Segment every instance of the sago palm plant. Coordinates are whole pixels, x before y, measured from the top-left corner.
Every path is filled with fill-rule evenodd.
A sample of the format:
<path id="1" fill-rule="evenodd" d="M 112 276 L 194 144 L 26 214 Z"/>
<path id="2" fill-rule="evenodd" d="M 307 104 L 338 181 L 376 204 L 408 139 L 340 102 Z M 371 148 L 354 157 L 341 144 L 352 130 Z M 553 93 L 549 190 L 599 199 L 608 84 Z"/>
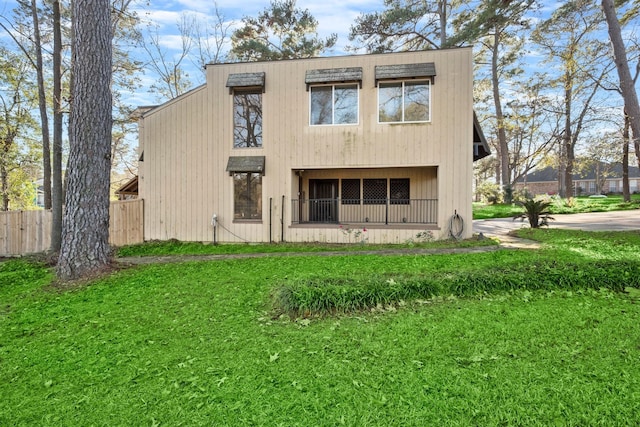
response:
<path id="1" fill-rule="evenodd" d="M 527 199 L 524 201 L 517 201 L 516 204 L 524 208 L 524 212 L 514 216 L 514 220 L 517 219 L 523 220 L 526 218 L 532 228 L 538 228 L 542 226 L 548 226 L 548 221 L 555 219 L 550 216 L 549 206 L 550 208 L 551 203 L 543 200 Z"/>

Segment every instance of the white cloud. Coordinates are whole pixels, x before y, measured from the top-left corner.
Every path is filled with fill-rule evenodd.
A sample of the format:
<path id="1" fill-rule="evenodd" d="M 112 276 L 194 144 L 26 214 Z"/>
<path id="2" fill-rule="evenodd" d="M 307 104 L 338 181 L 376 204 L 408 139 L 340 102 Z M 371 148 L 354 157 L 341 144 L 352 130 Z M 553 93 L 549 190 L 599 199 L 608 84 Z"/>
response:
<path id="1" fill-rule="evenodd" d="M 137 10 L 138 14 L 145 23 L 149 23 L 157 25 L 161 28 L 169 27 L 167 28 L 175 27 L 181 18 L 182 12 L 180 11 L 157 10 L 157 9 L 152 10 L 146 9 L 148 10 Z"/>
<path id="2" fill-rule="evenodd" d="M 177 52 L 181 52 L 183 47 L 183 41 L 182 37 L 178 34 L 168 34 L 164 35 L 160 35 L 158 39 L 159 45 L 164 48 L 177 51 Z"/>

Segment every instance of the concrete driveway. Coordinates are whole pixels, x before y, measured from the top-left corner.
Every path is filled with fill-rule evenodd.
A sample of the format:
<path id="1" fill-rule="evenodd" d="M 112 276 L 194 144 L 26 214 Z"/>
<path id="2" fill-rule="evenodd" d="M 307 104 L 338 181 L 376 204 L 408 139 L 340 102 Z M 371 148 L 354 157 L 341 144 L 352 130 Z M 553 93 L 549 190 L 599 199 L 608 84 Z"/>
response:
<path id="1" fill-rule="evenodd" d="M 640 210 L 631 210 L 627 211 L 601 212 L 592 213 L 553 215 L 554 220 L 549 222 L 549 228 L 577 229 L 591 231 L 607 231 L 640 230 Z M 503 218 L 499 219 L 473 220 L 473 233 L 481 233 L 496 236 L 504 235 L 511 230 L 522 228 L 529 228 L 528 221 L 513 220 L 510 218 Z"/>

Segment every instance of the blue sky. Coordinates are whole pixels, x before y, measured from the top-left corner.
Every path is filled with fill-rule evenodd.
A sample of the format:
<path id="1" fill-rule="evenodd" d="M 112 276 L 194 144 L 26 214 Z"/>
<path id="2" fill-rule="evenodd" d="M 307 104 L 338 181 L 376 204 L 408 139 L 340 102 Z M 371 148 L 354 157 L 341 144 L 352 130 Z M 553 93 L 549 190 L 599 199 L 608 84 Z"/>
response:
<path id="1" fill-rule="evenodd" d="M 214 15 L 216 3 L 225 21 L 230 23 L 233 28 L 238 27 L 243 16 L 255 16 L 270 5 L 270 1 L 260 0 L 148 0 L 136 0 L 133 8 L 145 24 L 157 26 L 161 46 L 170 54 L 178 55 L 181 50 L 181 41 L 178 25 L 184 13 L 195 15 L 199 21 L 205 22 Z M 319 22 L 318 31 L 321 37 L 326 37 L 333 33 L 338 34 L 338 41 L 331 54 L 342 54 L 349 43 L 348 38 L 349 28 L 360 13 L 384 9 L 383 0 L 297 0 L 297 8 L 308 9 Z M 143 87 L 139 93 L 131 94 L 131 102 L 138 105 L 158 102 L 147 90 L 156 78 L 149 71 L 141 76 Z M 0 5 L 0 15 L 10 19 L 11 12 L 16 6 L 16 0 L 1 0 Z M 189 73 L 194 86 L 203 82 L 199 70 L 191 69 Z M 0 31 L 0 42 L 9 46 L 13 44 L 5 33 Z M 192 61 L 184 61 L 186 67 L 193 67 Z"/>
<path id="2" fill-rule="evenodd" d="M 245 0 L 241 2 L 230 0 L 174 0 L 153 0 L 148 3 L 140 1 L 135 9 L 143 21 L 158 26 L 160 44 L 167 52 L 177 54 L 181 51 L 182 42 L 178 28 L 178 24 L 184 14 L 194 15 L 200 22 L 206 22 L 214 16 L 216 2 L 219 11 L 226 22 L 230 23 L 232 28 L 239 27 L 243 16 L 255 16 L 269 6 L 270 2 L 262 0 Z M 342 54 L 349 43 L 348 38 L 349 29 L 359 14 L 383 9 L 383 0 L 298 0 L 297 7 L 303 9 L 308 9 L 318 21 L 318 32 L 321 37 L 327 37 L 334 33 L 338 34 L 338 40 L 331 54 Z M 193 66 L 189 73 L 193 85 L 202 83 L 202 74 Z M 134 96 L 139 104 L 154 103 L 153 99 L 143 93 L 139 93 Z M 143 78 L 143 86 L 149 87 L 155 78 L 150 73 L 146 73 Z"/>
<path id="3" fill-rule="evenodd" d="M 349 42 L 347 36 L 350 27 L 360 13 L 383 9 L 383 0 L 299 0 L 296 6 L 302 9 L 308 9 L 319 22 L 318 31 L 321 36 L 325 37 L 333 33 L 338 34 L 338 41 L 334 53 L 341 53 Z M 161 26 L 161 32 L 165 37 L 163 41 L 167 47 L 179 47 L 179 38 L 176 24 L 180 21 L 181 14 L 186 12 L 198 15 L 203 19 L 214 14 L 214 0 L 152 0 L 149 5 L 141 4 L 137 9 L 141 17 Z M 217 0 L 218 8 L 226 20 L 238 24 L 243 16 L 255 16 L 270 5 L 269 1 L 251 0 L 245 0 L 241 2 L 232 0 Z"/>

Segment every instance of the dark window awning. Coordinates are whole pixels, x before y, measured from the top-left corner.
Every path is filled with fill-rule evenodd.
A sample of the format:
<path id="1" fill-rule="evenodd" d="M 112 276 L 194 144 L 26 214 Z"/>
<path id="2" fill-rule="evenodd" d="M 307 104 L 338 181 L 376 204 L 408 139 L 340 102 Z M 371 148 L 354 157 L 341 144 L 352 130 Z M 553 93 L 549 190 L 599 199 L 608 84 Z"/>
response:
<path id="1" fill-rule="evenodd" d="M 226 170 L 231 174 L 236 173 L 259 173 L 264 175 L 265 169 L 265 156 L 235 156 L 229 157 Z"/>
<path id="2" fill-rule="evenodd" d="M 243 73 L 229 74 L 226 85 L 232 92 L 234 88 L 235 89 L 250 88 L 260 87 L 264 93 L 265 81 L 265 72 L 258 72 L 256 73 Z"/>
<path id="3" fill-rule="evenodd" d="M 473 161 L 476 161 L 488 156 L 491 154 L 490 149 L 487 142 L 480 125 L 476 114 L 474 110 L 473 115 Z"/>
<path id="4" fill-rule="evenodd" d="M 363 72 L 362 67 L 350 67 L 348 68 L 316 69 L 306 71 L 305 82 L 308 90 L 310 85 L 314 84 L 335 83 L 358 82 L 362 86 L 362 78 Z"/>
<path id="5" fill-rule="evenodd" d="M 430 78 L 432 79 L 436 76 L 435 63 L 417 63 L 413 64 L 405 64 L 387 65 L 375 66 L 375 75 L 376 83 L 381 80 L 389 79 Z"/>

